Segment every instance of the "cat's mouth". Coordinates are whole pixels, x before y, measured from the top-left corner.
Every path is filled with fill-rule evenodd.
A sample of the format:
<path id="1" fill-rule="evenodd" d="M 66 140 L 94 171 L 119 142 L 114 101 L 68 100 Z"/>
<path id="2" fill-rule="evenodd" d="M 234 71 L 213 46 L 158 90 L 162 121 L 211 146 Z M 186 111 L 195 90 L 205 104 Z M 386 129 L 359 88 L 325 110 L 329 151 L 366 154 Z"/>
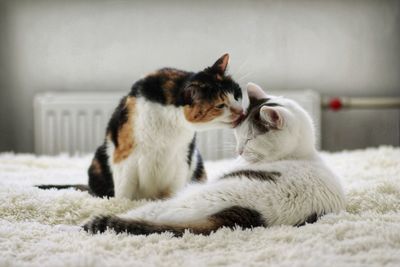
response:
<path id="1" fill-rule="evenodd" d="M 244 120 L 246 116 L 243 114 L 238 115 L 231 123 L 232 125 L 232 128 L 235 128 L 236 127 Z"/>
<path id="2" fill-rule="evenodd" d="M 224 125 L 228 125 L 232 128 L 234 128 L 237 127 L 243 120 L 244 122 L 244 120 L 246 116 L 243 114 L 240 115 L 233 115 L 231 116 L 231 120 L 227 121 L 222 121 L 222 123 L 226 124 Z"/>

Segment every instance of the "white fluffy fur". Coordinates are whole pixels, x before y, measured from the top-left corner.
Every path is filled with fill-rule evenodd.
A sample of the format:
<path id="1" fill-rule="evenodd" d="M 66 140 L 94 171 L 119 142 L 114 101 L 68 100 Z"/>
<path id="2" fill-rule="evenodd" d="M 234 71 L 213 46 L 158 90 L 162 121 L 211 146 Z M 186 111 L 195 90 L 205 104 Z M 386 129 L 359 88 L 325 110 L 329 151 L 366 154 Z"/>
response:
<path id="1" fill-rule="evenodd" d="M 133 153 L 125 160 L 116 164 L 113 161 L 111 156 L 109 160 L 113 175 L 115 194 L 116 198 L 140 199 L 157 197 L 157 192 L 174 192 L 180 189 L 188 182 L 192 175 L 189 171 L 189 167 L 187 163 L 187 157 L 188 145 L 191 141 L 194 135 L 194 131 L 188 127 L 181 108 L 177 108 L 172 106 L 165 106 L 147 101 L 142 98 L 138 98 L 136 103 L 137 107 L 137 111 L 133 120 L 134 137 L 135 147 Z M 108 154 L 113 155 L 114 151 L 114 145 L 110 140 L 108 143 Z"/>
<path id="2" fill-rule="evenodd" d="M 166 266 L 170 267 L 183 266 L 316 266 L 374 267 L 379 266 L 395 267 L 400 265 L 400 165 L 400 148 L 381 147 L 362 150 L 333 153 L 323 153 L 324 160 L 343 180 L 346 190 L 347 206 L 344 212 L 324 216 L 316 223 L 302 227 L 278 226 L 248 230 L 236 230 L 222 229 L 207 237 L 187 233 L 181 238 L 173 238 L 169 233 L 152 235 L 147 237 L 122 234 L 116 235 L 111 230 L 101 235 L 92 235 L 80 230 L 78 226 L 95 214 L 112 214 L 121 213 L 142 206 L 148 202 L 126 200 L 94 198 L 87 193 L 73 190 L 39 190 L 31 185 L 46 183 L 84 183 L 87 179 L 87 168 L 92 156 L 78 157 L 56 156 L 51 157 L 22 154 L 0 153 L 0 266 L 7 267 L 27 266 L 56 267 L 79 266 L 83 267 L 106 266 Z M 218 176 L 233 164 L 232 160 L 221 162 L 206 162 L 206 168 L 212 178 Z"/>
<path id="3" fill-rule="evenodd" d="M 238 206 L 255 210 L 259 212 L 265 220 L 268 226 L 285 224 L 294 225 L 304 222 L 308 216 L 313 214 L 322 215 L 343 210 L 345 206 L 345 199 L 343 190 L 339 179 L 323 162 L 314 147 L 314 135 L 313 126 L 309 115 L 294 101 L 280 97 L 268 96 L 271 102 L 280 106 L 268 107 L 273 113 L 261 108 L 260 117 L 267 123 L 271 123 L 272 119 L 267 116 L 277 116 L 281 127 L 264 133 L 258 133 L 250 119 L 246 119 L 236 130 L 236 137 L 238 141 L 238 150 L 242 151 L 242 157 L 231 170 L 256 170 L 268 172 L 278 172 L 282 175 L 274 181 L 263 181 L 249 177 L 235 177 L 220 179 L 205 185 L 194 185 L 190 186 L 173 198 L 162 202 L 148 205 L 121 215 L 124 218 L 144 220 L 161 224 L 182 224 L 205 220 L 210 216 L 232 206 Z M 249 86 L 248 90 L 250 96 L 253 88 Z M 266 99 L 266 94 L 258 96 Z"/>
<path id="4" fill-rule="evenodd" d="M 134 139 L 135 146 L 133 151 L 129 157 L 118 163 L 113 162 L 113 155 L 115 147 L 110 140 L 107 144 L 107 152 L 109 156 L 109 165 L 112 169 L 115 193 L 116 198 L 138 199 L 149 198 L 158 198 L 161 192 L 170 193 L 174 193 L 182 189 L 191 178 L 195 167 L 197 163 L 197 157 L 192 158 L 191 167 L 187 164 L 188 147 L 194 136 L 196 130 L 203 130 L 226 127 L 231 127 L 232 123 L 232 115 L 230 108 L 241 108 L 240 103 L 233 98 L 233 96 L 229 95 L 230 105 L 225 108 L 223 115 L 205 123 L 190 123 L 185 118 L 182 107 L 168 106 L 148 101 L 141 97 L 137 98 L 135 115 L 133 119 Z"/>

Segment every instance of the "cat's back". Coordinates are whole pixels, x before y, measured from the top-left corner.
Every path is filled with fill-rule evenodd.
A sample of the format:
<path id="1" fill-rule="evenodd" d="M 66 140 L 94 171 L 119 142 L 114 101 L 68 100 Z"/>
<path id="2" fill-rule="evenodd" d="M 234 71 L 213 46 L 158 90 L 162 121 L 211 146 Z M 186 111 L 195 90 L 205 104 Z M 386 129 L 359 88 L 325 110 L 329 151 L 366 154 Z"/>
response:
<path id="1" fill-rule="evenodd" d="M 299 194 L 308 194 L 317 197 L 318 195 L 322 198 L 328 197 L 334 199 L 339 206 L 343 207 L 345 202 L 345 196 L 341 180 L 321 158 L 318 155 L 310 159 L 302 160 L 284 160 L 260 165 L 255 168 L 268 172 L 272 172 L 276 174 L 275 185 L 284 192 L 287 189 L 298 191 Z"/>
<path id="2" fill-rule="evenodd" d="M 291 180 L 304 183 L 321 182 L 329 183 L 336 182 L 338 183 L 337 187 L 341 187 L 340 180 L 336 174 L 329 168 L 324 161 L 317 156 L 309 159 L 282 160 L 269 163 L 260 164 L 255 166 L 255 168 L 267 171 L 273 171 L 279 173 L 280 179 L 283 180 Z"/>
<path id="3" fill-rule="evenodd" d="M 163 105 L 171 105 L 178 106 L 183 104 L 183 98 L 182 100 L 181 90 L 187 79 L 194 73 L 172 68 L 165 67 L 167 68 L 162 68 L 151 73 L 134 83 L 129 94 L 129 97 L 143 98 L 148 101 Z"/>

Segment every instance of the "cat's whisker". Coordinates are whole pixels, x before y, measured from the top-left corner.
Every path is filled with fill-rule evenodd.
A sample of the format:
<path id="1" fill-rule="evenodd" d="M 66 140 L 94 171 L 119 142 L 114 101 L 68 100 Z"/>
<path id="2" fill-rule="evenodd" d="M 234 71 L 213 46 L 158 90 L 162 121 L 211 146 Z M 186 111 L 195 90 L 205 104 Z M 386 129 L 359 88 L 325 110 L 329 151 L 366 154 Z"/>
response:
<path id="1" fill-rule="evenodd" d="M 233 141 L 224 140 L 223 143 L 223 145 L 236 145 L 236 143 L 237 142 Z"/>
<path id="2" fill-rule="evenodd" d="M 227 144 L 229 145 L 225 145 L 221 147 L 220 147 L 216 149 L 231 150 L 236 148 L 236 145 L 231 145 Z"/>
<path id="3" fill-rule="evenodd" d="M 238 82 L 240 82 L 244 79 L 253 74 L 253 72 L 247 72 L 236 80 L 240 81 Z"/>
<path id="4" fill-rule="evenodd" d="M 234 151 L 234 149 L 232 148 L 218 148 L 213 151 L 221 152 L 225 152 Z"/>
<path id="5" fill-rule="evenodd" d="M 225 146 L 222 148 L 219 149 L 226 150 L 233 150 L 237 147 L 235 146 Z"/>
<path id="6" fill-rule="evenodd" d="M 241 71 L 243 68 L 243 67 L 247 65 L 249 60 L 249 57 L 247 57 L 239 66 L 232 74 L 232 76 L 234 76 L 241 72 Z"/>
<path id="7" fill-rule="evenodd" d="M 226 147 L 222 148 L 219 148 L 218 150 L 231 151 L 235 150 L 235 147 Z"/>

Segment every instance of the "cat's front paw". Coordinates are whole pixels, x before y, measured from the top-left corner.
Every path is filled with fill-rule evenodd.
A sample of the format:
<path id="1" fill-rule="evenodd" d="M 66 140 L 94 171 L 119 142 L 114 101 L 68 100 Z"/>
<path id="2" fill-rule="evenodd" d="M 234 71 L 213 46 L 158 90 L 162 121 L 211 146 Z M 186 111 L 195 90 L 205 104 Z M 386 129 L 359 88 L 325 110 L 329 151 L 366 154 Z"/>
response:
<path id="1" fill-rule="evenodd" d="M 90 221 L 83 225 L 83 229 L 87 232 L 94 234 L 98 233 L 102 233 L 106 231 L 108 229 L 106 228 L 111 228 L 111 222 L 114 217 L 105 215 L 106 216 L 99 216 L 92 219 Z"/>

